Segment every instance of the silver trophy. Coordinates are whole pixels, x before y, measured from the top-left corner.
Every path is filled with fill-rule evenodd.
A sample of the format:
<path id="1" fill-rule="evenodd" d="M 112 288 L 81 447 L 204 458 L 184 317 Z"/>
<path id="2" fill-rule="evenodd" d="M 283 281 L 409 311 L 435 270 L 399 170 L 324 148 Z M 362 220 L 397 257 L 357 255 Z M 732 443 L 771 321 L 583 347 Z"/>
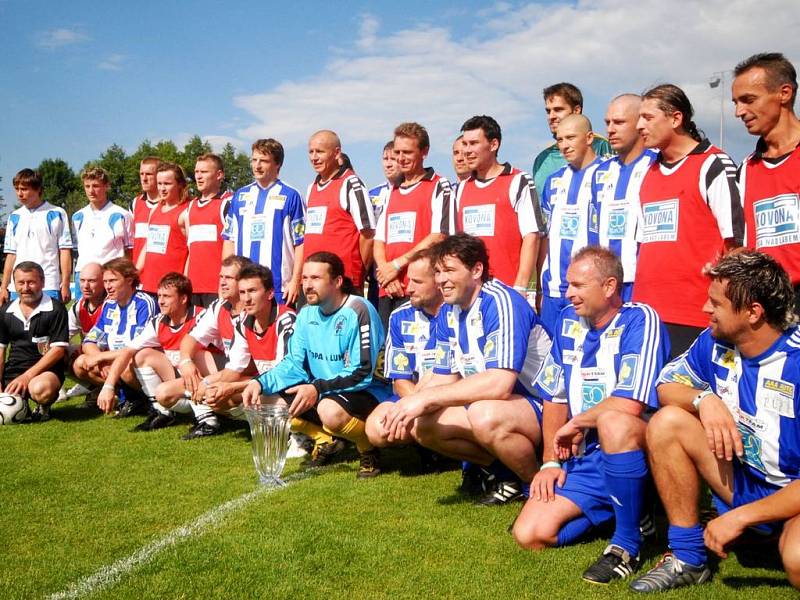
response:
<path id="1" fill-rule="evenodd" d="M 249 406 L 245 411 L 250 426 L 252 441 L 252 453 L 255 466 L 261 485 L 282 486 L 286 485 L 280 477 L 285 464 L 289 442 L 290 422 L 288 407 L 280 405 Z"/>

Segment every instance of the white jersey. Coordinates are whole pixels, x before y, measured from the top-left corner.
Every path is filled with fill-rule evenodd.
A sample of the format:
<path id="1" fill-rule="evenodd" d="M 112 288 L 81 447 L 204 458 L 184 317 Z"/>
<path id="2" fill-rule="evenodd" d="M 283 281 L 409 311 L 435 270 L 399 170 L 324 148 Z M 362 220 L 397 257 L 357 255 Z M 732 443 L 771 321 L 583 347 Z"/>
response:
<path id="1" fill-rule="evenodd" d="M 72 217 L 73 236 L 74 246 L 78 254 L 75 270 L 79 272 L 87 264 L 94 262 L 102 264 L 112 259 L 125 256 L 125 251 L 133 248 L 133 217 L 131 212 L 109 201 L 100 209 L 96 211 L 91 204 L 75 212 Z"/>
<path id="2" fill-rule="evenodd" d="M 15 254 L 14 266 L 24 261 L 31 261 L 40 265 L 44 272 L 44 290 L 59 290 L 61 282 L 60 250 L 71 249 L 73 245 L 68 219 L 64 209 L 54 206 L 47 202 L 44 202 L 32 211 L 24 206 L 13 211 L 8 217 L 6 229 L 4 249 L 6 254 Z M 14 292 L 13 277 L 9 284 L 9 290 Z"/>

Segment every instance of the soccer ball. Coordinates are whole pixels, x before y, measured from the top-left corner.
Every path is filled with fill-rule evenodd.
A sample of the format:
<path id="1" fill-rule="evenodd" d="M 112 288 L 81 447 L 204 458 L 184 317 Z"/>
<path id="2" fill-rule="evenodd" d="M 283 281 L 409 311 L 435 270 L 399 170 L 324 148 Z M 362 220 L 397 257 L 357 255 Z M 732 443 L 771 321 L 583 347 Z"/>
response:
<path id="1" fill-rule="evenodd" d="M 0 393 L 0 425 L 14 424 L 22 422 L 28 415 L 29 410 L 27 401 L 20 396 L 6 393 Z"/>

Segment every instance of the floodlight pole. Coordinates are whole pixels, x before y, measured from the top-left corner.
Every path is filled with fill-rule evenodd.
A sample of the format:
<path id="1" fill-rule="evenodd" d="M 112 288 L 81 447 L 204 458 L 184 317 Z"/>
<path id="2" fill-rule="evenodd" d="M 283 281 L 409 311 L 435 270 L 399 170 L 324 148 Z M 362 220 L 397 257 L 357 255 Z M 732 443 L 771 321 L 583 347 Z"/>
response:
<path id="1" fill-rule="evenodd" d="M 725 89 L 725 78 L 729 71 L 713 72 L 709 80 L 709 86 L 713 89 L 719 87 L 720 89 L 720 114 L 719 137 L 719 145 L 720 149 L 724 149 L 724 111 Z"/>

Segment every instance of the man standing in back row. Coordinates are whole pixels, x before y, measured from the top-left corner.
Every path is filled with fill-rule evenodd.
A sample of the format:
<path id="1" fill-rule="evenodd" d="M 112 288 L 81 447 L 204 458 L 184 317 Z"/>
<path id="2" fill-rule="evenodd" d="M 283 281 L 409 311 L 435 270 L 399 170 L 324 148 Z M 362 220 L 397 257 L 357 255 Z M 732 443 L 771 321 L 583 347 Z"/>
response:
<path id="1" fill-rule="evenodd" d="M 311 136 L 308 147 L 309 160 L 317 175 L 313 183 L 309 186 L 306 201 L 305 256 L 322 251 L 333 252 L 343 261 L 345 271 L 344 275 L 351 280 L 358 294 L 363 294 L 362 287 L 366 270 L 372 262 L 372 249 L 376 223 L 367 188 L 354 172 L 348 160 L 340 164 L 342 156 L 341 142 L 335 131 L 321 130 Z"/>

